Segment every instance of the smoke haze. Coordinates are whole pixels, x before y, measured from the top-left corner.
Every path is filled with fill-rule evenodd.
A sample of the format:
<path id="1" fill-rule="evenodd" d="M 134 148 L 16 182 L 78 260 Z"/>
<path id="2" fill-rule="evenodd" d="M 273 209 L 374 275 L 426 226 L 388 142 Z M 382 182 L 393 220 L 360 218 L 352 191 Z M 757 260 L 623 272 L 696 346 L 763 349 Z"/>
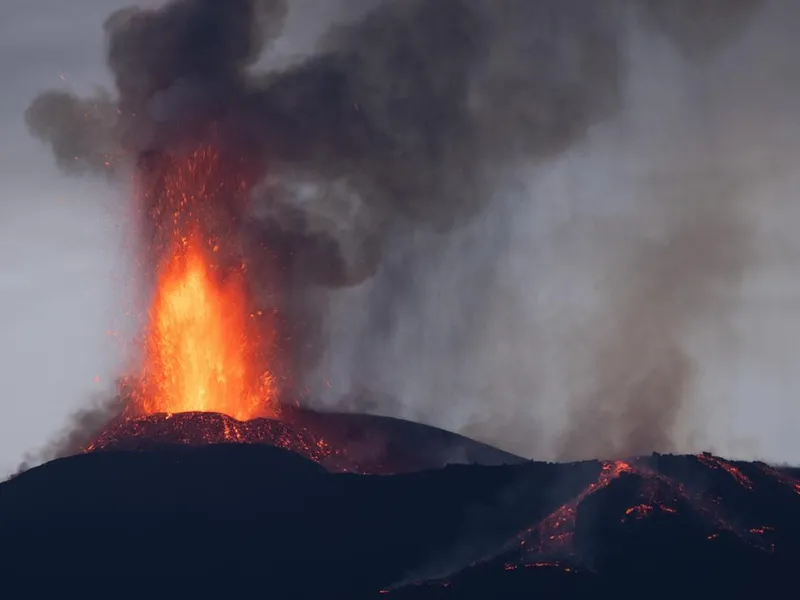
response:
<path id="1" fill-rule="evenodd" d="M 327 16 L 332 24 L 312 50 L 289 58 L 276 58 L 287 23 L 306 4 L 268 0 L 178 0 L 156 10 L 126 9 L 107 18 L 108 60 L 117 89 L 86 98 L 52 90 L 35 97 L 24 117 L 33 135 L 49 143 L 62 170 L 117 178 L 155 153 L 179 153 L 213 135 L 231 160 L 244 158 L 256 185 L 246 205 L 232 204 L 245 239 L 244 256 L 255 278 L 277 254 L 282 274 L 278 304 L 285 320 L 296 390 L 307 389 L 302 402 L 327 409 L 370 411 L 409 418 L 454 430 L 519 454 L 542 459 L 609 457 L 643 452 L 709 449 L 726 454 L 795 460 L 784 433 L 768 442 L 769 425 L 753 432 L 734 400 L 740 396 L 739 366 L 758 356 L 757 344 L 743 332 L 747 291 L 759 288 L 753 274 L 764 273 L 763 219 L 785 195 L 800 140 L 785 131 L 799 95 L 793 35 L 800 12 L 790 1 L 647 1 L 403 0 L 357 3 Z M 772 405 L 789 423 L 799 415 L 789 399 Z M 262 278 L 263 298 L 275 303 L 276 289 Z"/>

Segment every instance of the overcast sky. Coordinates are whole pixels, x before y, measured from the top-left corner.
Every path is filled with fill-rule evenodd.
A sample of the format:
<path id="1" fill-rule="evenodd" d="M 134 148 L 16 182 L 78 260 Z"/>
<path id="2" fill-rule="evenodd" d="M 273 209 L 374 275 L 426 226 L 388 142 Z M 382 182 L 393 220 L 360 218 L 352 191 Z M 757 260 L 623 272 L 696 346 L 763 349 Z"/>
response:
<path id="1" fill-rule="evenodd" d="M 0 352 L 0 474 L 14 469 L 25 451 L 34 450 L 65 425 L 66 417 L 88 401 L 112 377 L 121 357 L 116 341 L 105 333 L 115 328 L 121 313 L 116 280 L 121 260 L 120 193 L 96 181 L 67 178 L 59 173 L 47 148 L 29 137 L 23 121 L 24 109 L 37 92 L 45 88 L 62 86 L 79 91 L 109 82 L 103 63 L 102 21 L 111 8 L 125 4 L 119 0 L 4 0 L 0 9 L 0 132 L 0 247 L 0 319 L 3 343 Z"/>
<path id="2" fill-rule="evenodd" d="M 25 452 L 37 449 L 65 425 L 69 415 L 110 389 L 113 377 L 120 372 L 131 324 L 124 314 L 130 305 L 125 218 L 126 191 L 95 180 L 70 178 L 59 173 L 47 148 L 27 135 L 22 116 L 29 101 L 42 89 L 60 87 L 81 93 L 110 82 L 104 63 L 102 22 L 111 11 L 130 3 L 120 0 L 0 0 L 0 291 L 0 476 L 15 469 Z M 709 361 L 705 372 L 714 377 L 711 426 L 733 428 L 717 449 L 781 460 L 800 461 L 800 296 L 800 251 L 798 197 L 800 182 L 794 157 L 800 158 L 800 130 L 797 61 L 797 11 L 788 10 L 793 22 L 774 9 L 758 23 L 748 41 L 719 59 L 720 81 L 738 94 L 729 123 L 739 123 L 736 110 L 755 119 L 722 140 L 726 145 L 753 141 L 755 160 L 748 151 L 735 154 L 745 169 L 759 170 L 767 162 L 775 166 L 768 182 L 756 183 L 752 193 L 759 199 L 752 217 L 759 230 L 760 268 L 748 274 L 738 311 L 733 358 Z M 287 41 L 277 45 L 282 56 L 308 47 L 345 0 L 329 2 L 309 0 L 300 4 Z M 554 186 L 561 190 L 575 178 L 565 166 L 542 179 L 540 189 Z M 587 173 L 586 154 L 573 159 Z M 138 5 L 159 5 L 158 0 L 139 0 Z M 769 82 L 780 80 L 788 85 L 770 87 Z M 783 8 L 792 6 L 795 0 L 783 0 Z M 715 101 L 724 107 L 722 91 Z"/>

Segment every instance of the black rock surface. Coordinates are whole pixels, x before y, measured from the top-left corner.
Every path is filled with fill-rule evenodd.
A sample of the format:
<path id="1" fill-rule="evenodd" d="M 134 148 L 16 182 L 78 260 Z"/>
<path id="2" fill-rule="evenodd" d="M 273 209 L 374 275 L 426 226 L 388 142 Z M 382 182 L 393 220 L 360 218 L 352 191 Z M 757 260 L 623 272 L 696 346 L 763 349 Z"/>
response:
<path id="1" fill-rule="evenodd" d="M 262 594 L 270 598 L 409 598 L 473 599 L 595 596 L 608 581 L 630 581 L 631 574 L 657 582 L 714 580 L 716 591 L 738 590 L 742 578 L 757 577 L 766 582 L 792 573 L 800 557 L 800 472 L 756 463 L 733 463 L 711 456 L 651 456 L 623 462 L 552 464 L 529 462 L 501 465 L 455 465 L 412 473 L 373 475 L 335 472 L 297 453 L 263 444 L 154 444 L 136 449 L 98 451 L 54 461 L 25 472 L 0 485 L 0 551 L 6 576 L 179 577 L 189 587 L 216 575 L 238 583 L 257 576 Z"/>

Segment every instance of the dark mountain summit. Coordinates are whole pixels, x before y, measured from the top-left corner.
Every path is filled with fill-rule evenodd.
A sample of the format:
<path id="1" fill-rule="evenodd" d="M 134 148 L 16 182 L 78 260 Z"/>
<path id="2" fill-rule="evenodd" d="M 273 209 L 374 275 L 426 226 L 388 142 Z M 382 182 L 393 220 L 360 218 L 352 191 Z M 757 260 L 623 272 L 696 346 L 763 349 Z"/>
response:
<path id="1" fill-rule="evenodd" d="M 190 414 L 135 422 L 133 439 L 109 435 L 123 432 L 119 423 L 102 434 L 91 453 L 60 459 L 25 472 L 0 485 L 0 539 L 6 572 L 24 575 L 183 576 L 197 574 L 260 578 L 269 598 L 528 598 L 537 592 L 577 594 L 633 573 L 670 578 L 776 577 L 800 561 L 800 472 L 756 463 L 732 463 L 713 456 L 656 456 L 613 462 L 499 464 L 503 453 L 491 454 L 495 466 L 462 464 L 405 473 L 377 475 L 338 472 L 323 465 L 335 452 L 322 456 L 270 446 L 270 442 L 213 444 L 189 443 L 184 433 L 232 423 L 206 415 Z M 395 456 L 410 457 L 420 440 L 448 438 L 444 433 L 420 426 L 376 419 L 394 432 Z M 272 431 L 296 440 L 301 427 L 245 423 L 241 431 Z M 328 441 L 342 428 L 328 425 Z M 176 424 L 171 440 L 165 422 Z M 364 426 L 372 419 L 353 418 Z"/>

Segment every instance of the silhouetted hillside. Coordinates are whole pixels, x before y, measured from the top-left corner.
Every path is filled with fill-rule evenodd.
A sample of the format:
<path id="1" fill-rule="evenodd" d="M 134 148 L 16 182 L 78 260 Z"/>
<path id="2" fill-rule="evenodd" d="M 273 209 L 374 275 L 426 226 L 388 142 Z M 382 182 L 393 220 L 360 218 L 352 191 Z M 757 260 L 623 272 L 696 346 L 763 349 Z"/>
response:
<path id="1" fill-rule="evenodd" d="M 155 445 L 174 444 L 197 446 L 219 443 L 265 444 L 290 450 L 324 465 L 330 472 L 389 473 L 411 472 L 442 467 L 448 464 L 472 464 L 493 465 L 522 463 L 524 459 L 470 439 L 441 429 L 394 418 L 369 415 L 318 412 L 286 406 L 282 410 L 282 420 L 256 419 L 243 422 L 218 413 L 183 413 L 171 415 L 159 414 L 135 418 L 120 417 L 105 427 L 85 450 L 145 450 Z"/>
<path id="2" fill-rule="evenodd" d="M 654 456 L 622 462 L 586 462 L 569 464 L 461 465 L 391 476 L 335 473 L 296 453 L 264 444 L 160 445 L 154 441 L 145 449 L 93 452 L 60 460 L 29 470 L 0 485 L 0 539 L 6 572 L 23 575 L 189 576 L 259 577 L 268 598 L 472 598 L 533 598 L 537 592 L 574 595 L 612 581 L 621 581 L 633 574 L 670 581 L 687 576 L 703 581 L 737 577 L 776 577 L 800 562 L 800 487 L 795 470 L 777 470 L 759 463 L 730 463 L 712 456 Z"/>

